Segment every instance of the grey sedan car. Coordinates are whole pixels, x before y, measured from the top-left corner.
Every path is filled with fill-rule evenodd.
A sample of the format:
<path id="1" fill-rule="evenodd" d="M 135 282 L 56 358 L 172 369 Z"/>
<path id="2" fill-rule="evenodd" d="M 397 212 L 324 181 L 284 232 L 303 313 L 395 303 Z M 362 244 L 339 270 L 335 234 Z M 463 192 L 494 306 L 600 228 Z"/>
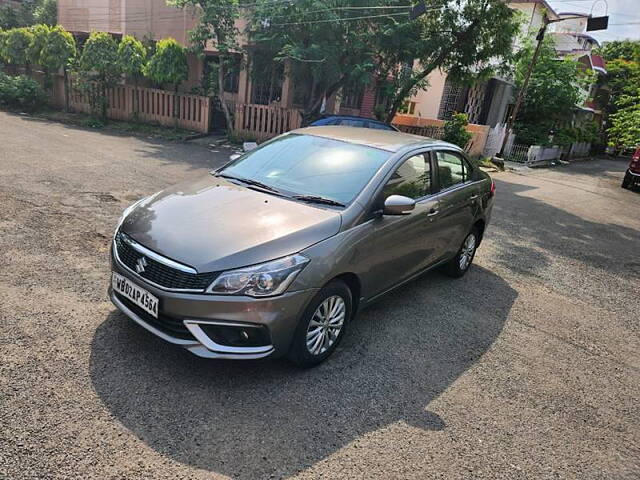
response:
<path id="1" fill-rule="evenodd" d="M 200 179 L 175 186 L 138 201 L 124 212 L 113 238 L 111 300 L 126 315 L 156 336 L 206 358 L 249 359 L 286 356 L 299 366 L 313 366 L 325 360 L 337 347 L 358 311 L 387 292 L 437 266 L 455 278 L 467 273 L 489 221 L 495 189 L 492 179 L 472 164 L 458 146 L 398 132 L 329 126 L 300 129 L 275 138 Z"/>

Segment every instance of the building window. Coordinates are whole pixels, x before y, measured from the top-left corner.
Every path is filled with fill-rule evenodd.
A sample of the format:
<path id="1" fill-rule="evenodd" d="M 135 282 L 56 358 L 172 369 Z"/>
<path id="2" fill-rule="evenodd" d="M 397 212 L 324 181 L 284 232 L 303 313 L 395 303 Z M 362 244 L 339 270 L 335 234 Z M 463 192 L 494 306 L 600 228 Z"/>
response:
<path id="1" fill-rule="evenodd" d="M 252 80 L 251 103 L 262 105 L 268 105 L 273 102 L 280 102 L 282 95 L 282 91 L 284 76 L 284 68 L 282 64 L 276 64 L 274 68 L 271 70 L 270 75 L 259 76 L 255 70 Z"/>
<path id="2" fill-rule="evenodd" d="M 226 73 L 225 71 L 224 83 L 223 87 L 225 92 L 238 93 L 239 89 L 239 78 L 241 66 L 240 65 L 240 58 L 235 58 L 232 63 L 228 67 Z"/>
<path id="3" fill-rule="evenodd" d="M 461 110 L 461 104 L 464 100 L 463 96 L 465 92 L 464 87 L 455 84 L 447 77 L 445 84 L 438 114 L 438 118 L 442 120 L 450 120 L 453 114 Z"/>
<path id="4" fill-rule="evenodd" d="M 344 87 L 342 91 L 342 95 L 341 108 L 360 109 L 362 102 L 364 90 L 364 86 L 361 84 L 357 84 Z"/>
<path id="5" fill-rule="evenodd" d="M 218 57 L 211 56 L 206 58 L 205 59 L 203 77 L 202 83 L 204 91 L 209 95 L 218 90 L 218 66 L 220 61 Z M 225 92 L 230 93 L 238 93 L 239 87 L 239 75 L 241 67 L 241 63 L 240 58 L 236 58 L 227 65 L 227 70 L 225 74 L 223 87 Z"/>

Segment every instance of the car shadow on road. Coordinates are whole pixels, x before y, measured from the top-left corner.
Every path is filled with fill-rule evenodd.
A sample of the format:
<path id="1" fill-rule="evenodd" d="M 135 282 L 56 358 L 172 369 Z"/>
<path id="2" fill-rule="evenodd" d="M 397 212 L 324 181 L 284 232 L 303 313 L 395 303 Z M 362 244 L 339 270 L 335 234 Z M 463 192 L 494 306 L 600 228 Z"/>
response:
<path id="1" fill-rule="evenodd" d="M 467 276 L 456 282 L 434 272 L 388 295 L 360 315 L 331 359 L 315 369 L 299 370 L 283 360 L 232 362 L 203 360 L 158 339 L 114 310 L 98 328 L 92 343 L 91 376 L 96 392 L 114 417 L 155 450 L 185 464 L 237 478 L 250 479 L 287 476 L 308 468 L 364 434 L 399 421 L 424 429 L 440 430 L 446 427 L 447 419 L 427 410 L 430 403 L 476 362 L 491 346 L 501 332 L 517 294 L 504 280 L 486 269 L 474 266 Z"/>

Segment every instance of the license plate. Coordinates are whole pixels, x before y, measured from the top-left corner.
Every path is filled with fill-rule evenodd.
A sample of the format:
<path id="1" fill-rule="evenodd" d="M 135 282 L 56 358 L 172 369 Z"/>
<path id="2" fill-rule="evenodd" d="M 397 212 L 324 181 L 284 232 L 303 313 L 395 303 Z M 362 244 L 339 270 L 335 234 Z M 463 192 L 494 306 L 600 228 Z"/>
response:
<path id="1" fill-rule="evenodd" d="M 158 298 L 154 296 L 144 289 L 138 286 L 123 276 L 113 272 L 112 275 L 112 286 L 114 290 L 124 296 L 151 315 L 156 318 L 158 317 Z"/>

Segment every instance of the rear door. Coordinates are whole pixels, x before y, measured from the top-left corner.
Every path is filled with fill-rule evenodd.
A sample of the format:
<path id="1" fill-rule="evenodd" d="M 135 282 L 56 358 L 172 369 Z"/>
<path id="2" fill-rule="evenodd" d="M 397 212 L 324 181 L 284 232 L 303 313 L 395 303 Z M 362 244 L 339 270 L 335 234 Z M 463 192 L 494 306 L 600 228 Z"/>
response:
<path id="1" fill-rule="evenodd" d="M 439 201 L 439 220 L 441 232 L 445 239 L 443 257 L 449 257 L 457 252 L 466 236 L 471 229 L 474 220 L 479 207 L 480 195 L 480 182 L 475 181 L 472 167 L 462 154 L 454 150 L 438 149 L 433 151 L 435 159 L 439 192 L 437 196 Z"/>

